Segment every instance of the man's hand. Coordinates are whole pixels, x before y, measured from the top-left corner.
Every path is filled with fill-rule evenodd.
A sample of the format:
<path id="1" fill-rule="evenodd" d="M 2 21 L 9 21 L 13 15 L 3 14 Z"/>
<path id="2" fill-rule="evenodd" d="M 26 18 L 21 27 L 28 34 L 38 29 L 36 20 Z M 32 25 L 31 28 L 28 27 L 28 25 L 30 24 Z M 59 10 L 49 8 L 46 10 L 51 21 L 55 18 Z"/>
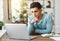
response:
<path id="1" fill-rule="evenodd" d="M 35 18 L 30 22 L 33 23 L 39 21 L 37 20 L 39 19 Z"/>

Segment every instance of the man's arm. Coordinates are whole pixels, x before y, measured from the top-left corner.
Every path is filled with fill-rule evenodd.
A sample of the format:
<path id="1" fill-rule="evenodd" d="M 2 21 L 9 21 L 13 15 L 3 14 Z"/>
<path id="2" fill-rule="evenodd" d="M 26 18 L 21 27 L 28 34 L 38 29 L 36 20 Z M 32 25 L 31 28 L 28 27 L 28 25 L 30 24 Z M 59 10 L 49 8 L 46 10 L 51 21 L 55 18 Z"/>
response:
<path id="1" fill-rule="evenodd" d="M 40 29 L 36 29 L 36 33 L 44 34 L 49 33 L 51 33 L 53 26 L 53 21 L 51 16 L 49 16 L 47 20 L 46 29 L 42 30 Z"/>
<path id="2" fill-rule="evenodd" d="M 33 24 L 31 23 L 32 17 L 28 17 L 28 30 L 29 34 L 33 34 L 32 33 L 34 30 Z"/>

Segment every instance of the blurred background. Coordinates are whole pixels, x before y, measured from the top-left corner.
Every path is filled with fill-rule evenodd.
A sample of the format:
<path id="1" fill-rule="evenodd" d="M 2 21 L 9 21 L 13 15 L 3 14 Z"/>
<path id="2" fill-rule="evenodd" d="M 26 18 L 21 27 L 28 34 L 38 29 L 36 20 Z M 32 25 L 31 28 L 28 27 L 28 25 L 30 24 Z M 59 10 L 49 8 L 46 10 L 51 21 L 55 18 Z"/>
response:
<path id="1" fill-rule="evenodd" d="M 58 0 L 0 0 L 0 21 L 2 21 L 4 23 L 12 23 L 16 24 L 14 23 L 21 24 L 19 23 L 27 24 L 28 22 L 28 16 L 32 15 L 29 7 L 30 7 L 31 2 L 35 2 L 33 1 L 40 2 L 42 4 L 42 8 L 43 10 L 42 14 L 46 13 L 47 14 L 51 14 L 54 21 L 53 20 L 54 24 L 55 29 L 54 27 L 55 32 L 58 32 L 56 33 L 60 32 L 59 28 L 60 30 L 60 17 L 59 19 L 60 15 L 60 7 L 59 3 L 60 5 L 60 0 L 56 1 Z"/>

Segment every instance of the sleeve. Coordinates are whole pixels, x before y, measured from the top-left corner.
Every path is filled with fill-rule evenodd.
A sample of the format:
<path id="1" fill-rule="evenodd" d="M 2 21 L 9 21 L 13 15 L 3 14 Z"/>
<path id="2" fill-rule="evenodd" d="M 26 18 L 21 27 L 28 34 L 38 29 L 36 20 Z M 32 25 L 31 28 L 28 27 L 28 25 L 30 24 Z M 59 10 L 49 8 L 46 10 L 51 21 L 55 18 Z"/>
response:
<path id="1" fill-rule="evenodd" d="M 50 16 L 47 18 L 46 29 L 42 30 L 40 29 L 36 29 L 36 32 L 42 34 L 51 33 L 53 25 L 53 23 L 52 16 Z"/>
<path id="2" fill-rule="evenodd" d="M 30 23 L 33 18 L 34 17 L 30 16 L 28 18 L 28 25 Z"/>
<path id="3" fill-rule="evenodd" d="M 30 23 L 32 19 L 30 18 L 32 17 L 28 17 L 28 30 L 29 34 L 33 34 L 32 33 L 34 29 L 33 26 L 34 25 Z"/>

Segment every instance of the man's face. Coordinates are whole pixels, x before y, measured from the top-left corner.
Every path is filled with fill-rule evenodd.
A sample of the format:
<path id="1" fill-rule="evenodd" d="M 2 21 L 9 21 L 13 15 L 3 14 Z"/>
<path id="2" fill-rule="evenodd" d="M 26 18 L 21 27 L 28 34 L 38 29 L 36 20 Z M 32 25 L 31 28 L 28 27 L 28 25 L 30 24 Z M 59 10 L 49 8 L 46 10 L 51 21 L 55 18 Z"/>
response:
<path id="1" fill-rule="evenodd" d="M 41 15 L 42 10 L 37 8 L 36 6 L 35 8 L 31 8 L 32 13 L 34 17 L 39 17 L 40 13 Z"/>

